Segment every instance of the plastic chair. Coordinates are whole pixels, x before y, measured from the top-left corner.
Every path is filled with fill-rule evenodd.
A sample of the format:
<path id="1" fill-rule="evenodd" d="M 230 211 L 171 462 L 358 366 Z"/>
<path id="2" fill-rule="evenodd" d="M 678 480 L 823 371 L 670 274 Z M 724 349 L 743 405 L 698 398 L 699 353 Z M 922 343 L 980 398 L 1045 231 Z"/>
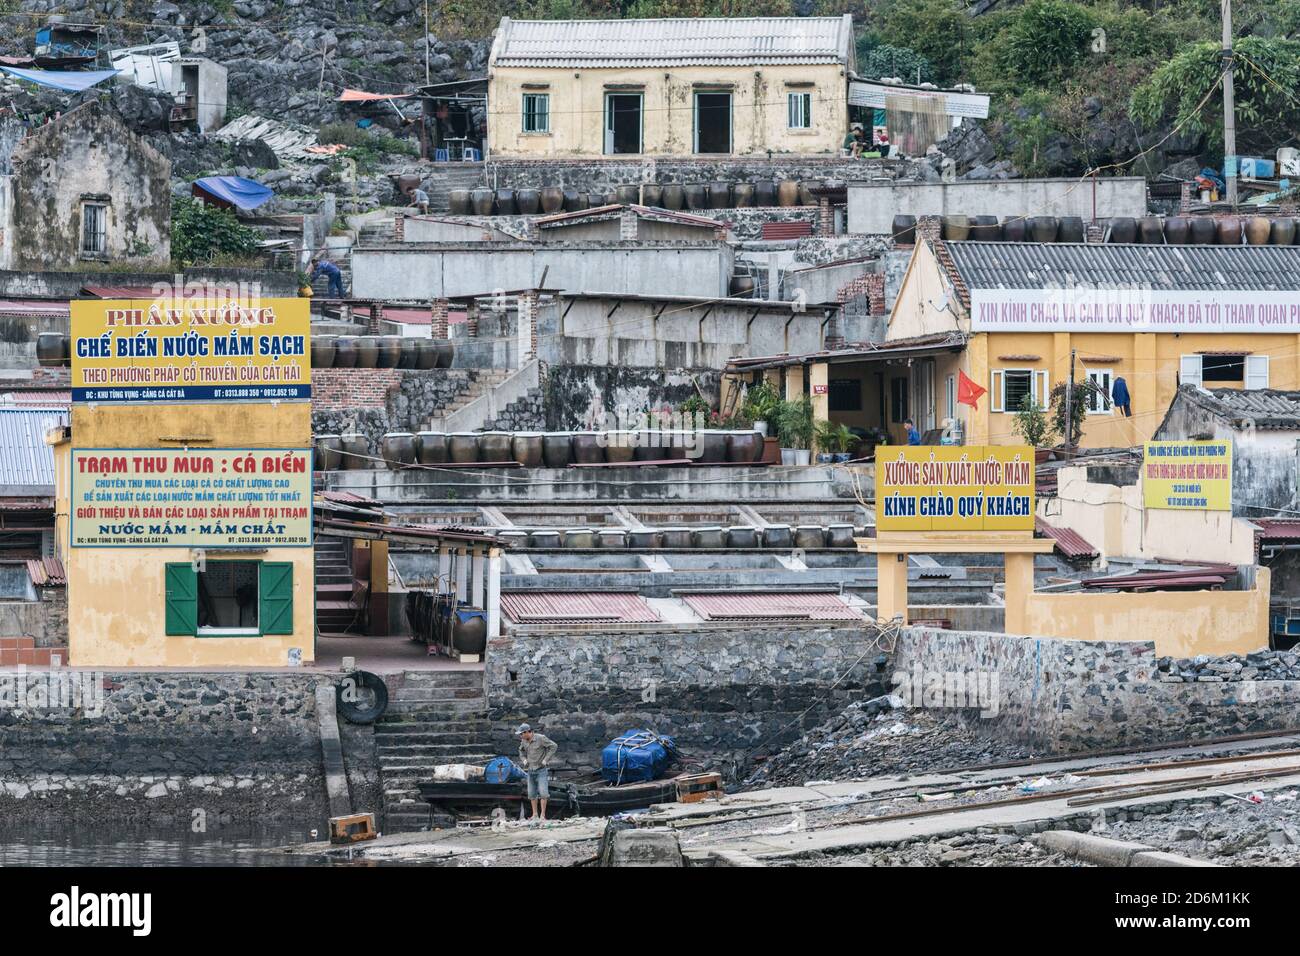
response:
<path id="1" fill-rule="evenodd" d="M 448 148 L 435 148 L 435 162 L 450 162 L 450 152 Z"/>
<path id="2" fill-rule="evenodd" d="M 478 149 L 471 147 L 464 147 L 463 151 L 462 160 L 466 162 L 476 162 L 480 161 L 481 157 Z"/>

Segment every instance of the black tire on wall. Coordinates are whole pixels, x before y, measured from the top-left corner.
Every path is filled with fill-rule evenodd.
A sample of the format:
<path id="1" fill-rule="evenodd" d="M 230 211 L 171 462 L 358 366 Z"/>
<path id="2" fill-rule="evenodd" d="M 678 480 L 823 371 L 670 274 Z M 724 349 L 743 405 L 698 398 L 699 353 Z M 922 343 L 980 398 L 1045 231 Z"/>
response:
<path id="1" fill-rule="evenodd" d="M 372 673 L 359 670 L 344 677 L 336 687 L 337 712 L 346 721 L 353 724 L 371 724 L 380 718 L 386 710 L 388 702 L 388 690 L 382 678 Z"/>

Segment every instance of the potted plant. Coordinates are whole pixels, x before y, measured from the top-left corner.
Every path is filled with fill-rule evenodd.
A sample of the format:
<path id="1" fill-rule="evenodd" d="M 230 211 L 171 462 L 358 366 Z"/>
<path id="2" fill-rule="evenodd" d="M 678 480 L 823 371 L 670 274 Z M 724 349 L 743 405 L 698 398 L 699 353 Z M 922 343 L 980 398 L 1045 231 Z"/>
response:
<path id="1" fill-rule="evenodd" d="M 1013 428 L 1025 443 L 1035 449 L 1036 462 L 1041 463 L 1050 454 L 1050 450 L 1042 446 L 1048 445 L 1052 430 L 1052 425 L 1045 411 L 1029 393 L 1022 398 L 1020 407 L 1015 414 Z"/>
<path id="2" fill-rule="evenodd" d="M 806 465 L 810 463 L 810 448 L 814 435 L 814 429 L 811 400 L 806 398 L 791 400 L 781 402 L 776 413 L 777 430 L 781 441 L 783 464 Z"/>
<path id="3" fill-rule="evenodd" d="M 746 415 L 753 421 L 753 427 L 766 437 L 769 432 L 769 420 L 781 402 L 780 394 L 773 384 L 763 381 L 749 387 L 743 407 Z"/>
<path id="4" fill-rule="evenodd" d="M 816 444 L 819 450 L 818 462 L 835 462 L 840 463 L 850 460 L 849 450 L 856 441 L 856 437 L 846 425 L 822 419 L 815 422 L 815 432 Z"/>

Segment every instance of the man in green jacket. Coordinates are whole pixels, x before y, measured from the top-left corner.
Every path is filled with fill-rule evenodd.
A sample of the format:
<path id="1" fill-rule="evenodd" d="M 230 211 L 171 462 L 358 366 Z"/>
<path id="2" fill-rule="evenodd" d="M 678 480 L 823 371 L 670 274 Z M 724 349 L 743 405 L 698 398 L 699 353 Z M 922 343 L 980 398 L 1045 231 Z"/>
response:
<path id="1" fill-rule="evenodd" d="M 532 819 L 545 822 L 547 805 L 549 794 L 549 764 L 558 749 L 557 744 L 546 736 L 534 732 L 529 724 L 521 724 L 515 733 L 520 737 L 519 754 L 519 762 L 527 777 L 527 795 L 531 803 Z"/>

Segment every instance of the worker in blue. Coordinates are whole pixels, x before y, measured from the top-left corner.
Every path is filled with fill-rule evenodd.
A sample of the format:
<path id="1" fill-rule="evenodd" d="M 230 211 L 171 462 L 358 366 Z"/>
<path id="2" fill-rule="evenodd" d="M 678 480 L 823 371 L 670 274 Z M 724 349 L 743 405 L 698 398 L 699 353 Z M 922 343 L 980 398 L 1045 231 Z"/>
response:
<path id="1" fill-rule="evenodd" d="M 910 418 L 905 420 L 903 424 L 905 429 L 907 440 L 907 444 L 911 446 L 918 446 L 922 444 L 921 435 Z"/>
<path id="2" fill-rule="evenodd" d="M 319 274 L 327 277 L 328 285 L 327 296 L 334 298 L 344 298 L 344 292 L 341 272 L 338 266 L 326 259 L 318 259 L 313 262 L 313 268 L 308 279 L 313 282 Z"/>

